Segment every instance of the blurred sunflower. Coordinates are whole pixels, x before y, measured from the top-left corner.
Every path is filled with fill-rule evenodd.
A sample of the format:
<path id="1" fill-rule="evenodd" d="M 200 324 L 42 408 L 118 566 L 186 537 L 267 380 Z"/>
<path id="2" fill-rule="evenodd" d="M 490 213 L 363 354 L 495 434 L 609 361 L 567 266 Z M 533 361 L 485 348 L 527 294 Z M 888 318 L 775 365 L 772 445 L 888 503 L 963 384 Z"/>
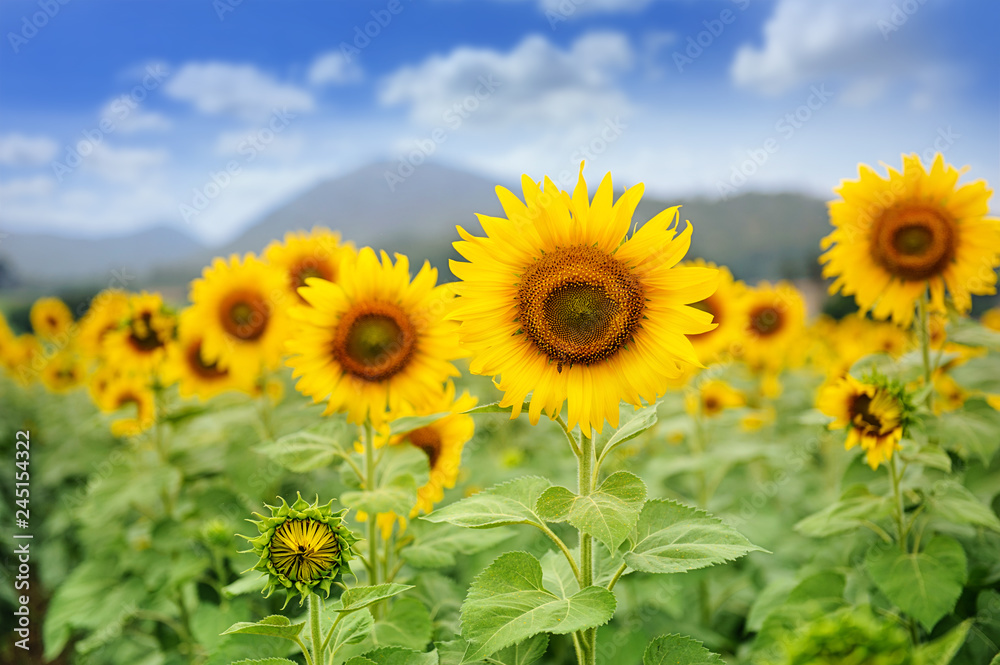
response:
<path id="1" fill-rule="evenodd" d="M 317 402 L 328 400 L 324 415 L 345 410 L 351 422 L 360 423 L 369 417 L 376 425 L 384 421 L 388 411 L 398 412 L 406 402 L 419 408 L 442 393 L 444 380 L 459 373 L 450 361 L 461 356 L 453 324 L 443 318 L 453 298 L 449 286 L 435 286 L 438 272 L 426 262 L 411 283 L 408 258 L 397 253 L 395 266 L 384 251 L 380 262 L 372 248 L 363 248 L 358 255 L 345 261 L 338 283 L 312 277 L 300 292 L 309 305 L 289 308 L 290 315 L 299 324 L 287 346 L 297 389 Z"/>
<path id="2" fill-rule="evenodd" d="M 68 346 L 55 353 L 47 360 L 40 373 L 40 380 L 49 391 L 55 393 L 65 393 L 83 384 L 86 379 L 86 364 L 75 348 Z"/>
<path id="3" fill-rule="evenodd" d="M 876 383 L 862 382 L 848 375 L 820 390 L 817 406 L 823 413 L 836 419 L 829 425 L 830 429 L 848 428 L 848 436 L 844 447 L 849 450 L 859 444 L 865 452 L 869 466 L 874 470 L 883 462 L 888 463 L 894 451 L 899 449 L 903 433 L 905 420 L 908 409 L 901 390 L 892 388 L 883 380 Z"/>
<path id="4" fill-rule="evenodd" d="M 89 358 L 98 358 L 102 355 L 104 340 L 107 335 L 116 329 L 129 314 L 129 297 L 126 292 L 115 289 L 109 289 L 100 292 L 92 299 L 85 315 L 81 318 L 77 334 L 77 342 L 82 353 Z"/>
<path id="5" fill-rule="evenodd" d="M 711 314 L 718 327 L 707 332 L 688 336 L 700 361 L 706 364 L 719 360 L 730 348 L 732 344 L 742 331 L 739 324 L 738 307 L 739 300 L 746 287 L 743 283 L 735 280 L 728 268 L 699 259 L 680 264 L 684 267 L 700 267 L 720 270 L 720 278 L 717 290 L 705 299 L 691 304 L 691 306 Z"/>
<path id="6" fill-rule="evenodd" d="M 149 373 L 157 370 L 165 355 L 167 343 L 173 338 L 176 321 L 175 315 L 165 307 L 161 296 L 157 293 L 143 292 L 129 296 L 126 313 L 118 329 L 106 332 L 103 337 L 103 349 L 110 364 L 119 366 L 122 370 Z"/>
<path id="7" fill-rule="evenodd" d="M 505 393 L 500 404 L 513 407 L 511 417 L 517 417 L 530 392 L 529 419 L 536 424 L 544 410 L 554 420 L 568 404 L 568 427 L 580 425 L 585 437 L 602 430 L 604 421 L 618 427 L 620 401 L 635 405 L 654 401 L 686 367 L 701 365 L 688 336 L 714 330 L 710 314 L 690 306 L 714 294 L 720 271 L 705 267 L 676 267 L 690 246 L 692 225 L 679 232 L 678 206 L 663 211 L 628 237 L 632 216 L 644 189 L 641 184 L 627 190 L 614 203 L 611 175 L 605 176 L 591 203 L 581 167 L 580 177 L 572 197 L 546 178 L 543 187 L 526 176 L 521 179 L 525 202 L 501 186 L 496 189 L 507 218 L 478 216 L 487 237 L 477 237 L 458 227 L 462 240 L 453 245 L 468 262 L 451 262 L 452 272 L 463 281 L 453 286 L 461 297 L 451 317 L 461 322 L 460 337 L 473 356 L 471 372 L 497 377 L 494 384 Z"/>
<path id="8" fill-rule="evenodd" d="M 91 372 L 87 380 L 88 392 L 92 401 L 98 408 L 102 408 L 108 388 L 118 379 L 122 376 L 122 371 L 117 367 L 103 363 L 101 363 Z"/>
<path id="9" fill-rule="evenodd" d="M 203 334 L 201 353 L 206 362 L 217 363 L 220 368 L 240 367 L 256 376 L 263 369 L 275 369 L 279 364 L 290 327 L 284 305 L 290 299 L 284 274 L 278 269 L 265 263 L 249 252 L 242 258 L 233 254 L 228 261 L 216 257 L 211 266 L 204 269 L 202 277 L 192 282 L 190 316 L 200 323 Z"/>
<path id="10" fill-rule="evenodd" d="M 22 385 L 30 385 L 36 377 L 44 362 L 42 346 L 34 335 L 26 333 L 10 339 L 5 347 L 2 360 L 9 373 Z"/>
<path id="11" fill-rule="evenodd" d="M 1000 307 L 995 307 L 989 310 L 988 310 L 982 314 L 980 321 L 983 326 L 996 331 L 1000 331 Z"/>
<path id="12" fill-rule="evenodd" d="M 286 234 L 283 242 L 274 241 L 265 249 L 265 258 L 267 262 L 283 271 L 286 276 L 289 293 L 295 297 L 291 303 L 306 303 L 298 292 L 298 288 L 306 286 L 306 280 L 311 277 L 317 277 L 333 282 L 337 281 L 340 265 L 345 257 L 356 252 L 353 243 L 341 243 L 341 234 L 321 227 L 314 227 L 309 235 L 304 232 Z"/>
<path id="13" fill-rule="evenodd" d="M 217 361 L 207 361 L 202 352 L 204 338 L 200 321 L 194 315 L 192 309 L 187 309 L 179 316 L 178 340 L 168 345 L 167 357 L 162 370 L 162 377 L 165 384 L 177 383 L 180 396 L 185 398 L 196 396 L 202 400 L 207 400 L 218 394 L 229 391 L 252 392 L 256 376 L 248 370 L 248 366 L 235 363 L 226 368 L 220 367 Z"/>
<path id="14" fill-rule="evenodd" d="M 830 218 L 835 230 L 823 240 L 823 277 L 836 277 L 829 290 L 854 296 L 862 310 L 871 310 L 876 319 L 892 318 L 898 325 L 910 326 L 917 300 L 929 288 L 933 309 L 943 310 L 946 287 L 957 310 L 964 313 L 971 308 L 971 295 L 995 294 L 996 275 L 993 269 L 1000 264 L 1000 219 L 987 217 L 991 191 L 982 180 L 958 187 L 959 170 L 945 162 L 941 154 L 937 154 L 928 172 L 916 154 L 903 156 L 902 173 L 887 166 L 888 178 L 883 178 L 867 165 L 859 165 L 859 180 L 845 181 L 834 191 L 842 197 L 830 204 Z"/>
<path id="15" fill-rule="evenodd" d="M 724 409 L 744 406 L 746 402 L 744 394 L 740 391 L 728 385 L 725 381 L 717 380 L 707 380 L 701 382 L 697 387 L 688 392 L 685 398 L 685 406 L 688 413 L 693 416 L 714 417 L 720 415 Z"/>
<path id="16" fill-rule="evenodd" d="M 117 437 L 134 436 L 154 426 L 156 416 L 154 395 L 146 379 L 137 374 L 119 375 L 110 380 L 104 388 L 98 408 L 107 413 L 115 413 L 122 409 L 135 409 L 135 416 L 114 420 L 111 425 L 111 433 Z"/>
<path id="17" fill-rule="evenodd" d="M 741 298 L 740 319 L 742 327 L 742 358 L 756 371 L 771 374 L 784 367 L 796 364 L 795 351 L 805 324 L 805 306 L 801 295 L 794 286 L 786 282 L 780 282 L 774 285 L 762 281 L 755 288 L 747 289 Z"/>
<path id="18" fill-rule="evenodd" d="M 69 308 L 61 299 L 53 297 L 45 297 L 35 301 L 30 310 L 30 322 L 37 339 L 50 341 L 67 334 L 73 322 L 73 317 Z"/>

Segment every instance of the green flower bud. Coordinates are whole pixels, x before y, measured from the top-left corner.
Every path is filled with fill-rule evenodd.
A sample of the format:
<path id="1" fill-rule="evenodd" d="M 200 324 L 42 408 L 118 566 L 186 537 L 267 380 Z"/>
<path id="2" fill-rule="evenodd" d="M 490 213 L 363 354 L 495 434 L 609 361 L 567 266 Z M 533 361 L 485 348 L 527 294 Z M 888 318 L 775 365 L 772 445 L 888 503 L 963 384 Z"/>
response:
<path id="1" fill-rule="evenodd" d="M 282 497 L 280 506 L 267 506 L 271 511 L 270 517 L 254 513 L 260 520 L 248 520 L 256 525 L 260 534 L 257 538 L 246 538 L 260 559 L 252 569 L 264 573 L 268 578 L 264 591 L 267 597 L 279 586 L 286 591 L 286 606 L 292 595 L 300 594 L 300 605 L 310 593 L 322 591 L 328 596 L 332 585 L 340 580 L 344 572 L 349 572 L 348 562 L 354 557 L 353 546 L 359 539 L 346 526 L 343 519 L 346 509 L 336 512 L 332 510 L 333 500 L 323 506 L 318 506 L 318 499 L 311 505 L 299 496 L 290 507 Z"/>

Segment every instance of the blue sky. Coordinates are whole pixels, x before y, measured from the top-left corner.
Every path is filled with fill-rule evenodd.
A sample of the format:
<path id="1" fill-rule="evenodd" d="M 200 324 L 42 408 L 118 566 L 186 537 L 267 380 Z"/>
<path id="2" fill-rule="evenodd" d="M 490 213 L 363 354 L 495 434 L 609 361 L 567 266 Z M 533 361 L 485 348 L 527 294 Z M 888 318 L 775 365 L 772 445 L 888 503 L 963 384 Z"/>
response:
<path id="1" fill-rule="evenodd" d="M 987 0 L 391 0 L 364 2 L 187 0 L 4 0 L 0 9 L 0 228 L 8 232 L 35 230 L 70 235 L 103 235 L 167 224 L 211 244 L 226 241 L 274 207 L 316 183 L 380 160 L 401 167 L 428 159 L 470 170 L 500 182 L 515 182 L 520 172 L 566 180 L 583 157 L 591 178 L 611 170 L 620 186 L 640 181 L 657 196 L 728 195 L 745 191 L 802 191 L 826 197 L 840 179 L 855 177 L 858 162 L 899 164 L 901 153 L 943 151 L 950 162 L 971 167 L 968 177 L 1000 181 L 998 112 L 1000 105 L 995 46 L 1000 4 Z"/>

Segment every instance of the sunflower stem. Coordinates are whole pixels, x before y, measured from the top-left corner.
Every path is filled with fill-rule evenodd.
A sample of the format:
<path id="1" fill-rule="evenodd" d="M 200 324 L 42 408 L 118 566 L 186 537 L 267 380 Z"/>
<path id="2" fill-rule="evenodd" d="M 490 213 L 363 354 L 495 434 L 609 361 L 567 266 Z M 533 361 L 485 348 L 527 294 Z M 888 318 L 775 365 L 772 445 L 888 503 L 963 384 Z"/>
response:
<path id="1" fill-rule="evenodd" d="M 933 373 L 930 358 L 930 340 L 929 307 L 927 290 L 925 288 L 918 302 L 918 314 L 920 330 L 921 348 L 924 371 L 924 381 L 928 391 L 926 399 L 928 408 L 933 410 L 933 385 L 932 381 Z"/>
<path id="2" fill-rule="evenodd" d="M 589 437 L 581 432 L 577 448 L 581 452 L 578 456 L 578 492 L 580 496 L 590 496 L 593 492 L 594 479 L 593 475 L 594 457 L 593 431 Z M 593 538 L 588 534 L 579 529 L 580 555 L 580 588 L 585 588 L 593 585 Z M 591 628 L 584 631 L 581 639 L 585 661 L 582 665 L 594 665 L 596 661 L 596 629 Z M 567 431 L 567 436 L 572 439 L 572 434 Z"/>
<path id="3" fill-rule="evenodd" d="M 312 656 L 313 663 L 319 665 L 323 663 L 323 652 L 322 635 L 320 623 L 320 608 L 322 601 L 315 592 L 309 594 L 308 601 L 310 621 Z"/>
<path id="4" fill-rule="evenodd" d="M 898 469 L 898 456 L 893 455 L 890 460 L 889 465 L 890 475 L 894 500 L 894 514 L 897 530 L 897 539 L 902 552 L 908 554 L 907 543 L 907 533 L 904 524 L 904 507 L 901 489 L 901 475 Z"/>
<path id="5" fill-rule="evenodd" d="M 368 562 L 369 584 L 374 586 L 379 584 L 379 566 L 377 520 L 375 514 L 371 514 L 367 516 L 368 556 Z M 366 490 L 370 492 L 375 490 L 375 472 L 376 466 L 373 429 L 370 419 L 366 419 L 364 425 L 364 439 L 365 461 L 366 466 L 365 485 Z M 381 618 L 381 604 L 376 604 L 371 608 L 376 619 Z"/>

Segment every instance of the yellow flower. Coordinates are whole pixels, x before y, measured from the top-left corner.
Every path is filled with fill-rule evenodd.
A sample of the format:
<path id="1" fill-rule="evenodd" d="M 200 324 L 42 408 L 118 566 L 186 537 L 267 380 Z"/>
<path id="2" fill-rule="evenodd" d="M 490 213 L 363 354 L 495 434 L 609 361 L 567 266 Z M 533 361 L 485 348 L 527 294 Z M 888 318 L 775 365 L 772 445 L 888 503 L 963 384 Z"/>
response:
<path id="1" fill-rule="evenodd" d="M 3 355 L 3 364 L 11 375 L 22 385 L 28 385 L 33 382 L 44 362 L 41 344 L 34 335 L 25 333 L 11 339 L 7 342 Z"/>
<path id="2" fill-rule="evenodd" d="M 298 390 L 316 402 L 329 401 L 324 414 L 346 411 L 351 422 L 360 423 L 369 417 L 376 425 L 384 421 L 387 411 L 398 412 L 404 402 L 418 407 L 442 393 L 444 380 L 459 373 L 450 361 L 461 356 L 455 333 L 456 326 L 443 318 L 453 298 L 448 286 L 435 286 L 438 272 L 426 262 L 411 282 L 407 257 L 397 254 L 395 266 L 383 251 L 380 262 L 372 248 L 365 248 L 344 263 L 337 284 L 313 277 L 300 292 L 309 305 L 289 308 L 290 315 L 298 324 L 287 346 Z"/>
<path id="3" fill-rule="evenodd" d="M 807 336 L 813 343 L 810 360 L 816 365 L 831 379 L 836 379 L 845 375 L 858 360 L 875 353 L 884 353 L 894 358 L 898 358 L 913 346 L 913 340 L 910 332 L 891 323 L 874 321 L 854 312 L 837 322 L 827 317 L 821 317 L 811 326 Z"/>
<path id="4" fill-rule="evenodd" d="M 40 376 L 41 381 L 48 390 L 54 393 L 64 393 L 83 384 L 86 378 L 86 365 L 76 349 L 70 346 L 62 349 L 51 356 L 42 368 Z"/>
<path id="5" fill-rule="evenodd" d="M 555 419 L 567 403 L 569 428 L 579 424 L 585 436 L 601 430 L 605 420 L 617 428 L 621 400 L 633 405 L 655 401 L 688 366 L 702 366 L 687 336 L 712 331 L 711 315 L 690 306 L 709 297 L 715 291 L 720 272 L 706 267 L 676 267 L 690 246 L 692 228 L 689 223 L 679 232 L 678 206 L 663 211 L 628 237 L 632 216 L 644 189 L 641 184 L 627 190 L 613 203 L 611 174 L 604 178 L 591 203 L 582 171 L 573 196 L 561 191 L 546 177 L 543 188 L 525 175 L 522 180 L 525 203 L 501 186 L 496 189 L 507 218 L 478 216 L 487 237 L 477 237 L 458 227 L 462 240 L 453 244 L 468 263 L 452 261 L 452 270 L 462 281 L 454 286 L 461 297 L 451 317 L 461 322 L 462 344 L 472 352 L 471 372 L 496 377 L 495 384 L 504 394 L 500 404 L 512 408 L 512 417 L 517 417 L 530 392 L 529 419 L 536 424 L 543 411 Z"/>
<path id="6" fill-rule="evenodd" d="M 707 380 L 701 382 L 696 389 L 686 394 L 685 403 L 687 412 L 693 416 L 715 417 L 722 413 L 723 409 L 740 407 L 745 405 L 745 398 L 742 392 L 731 387 L 726 382 L 719 380 Z"/>
<path id="7" fill-rule="evenodd" d="M 776 410 L 769 405 L 763 408 L 751 411 L 741 418 L 740 425 L 742 430 L 748 432 L 758 431 L 766 425 L 773 423 L 776 418 Z"/>
<path id="8" fill-rule="evenodd" d="M 216 363 L 222 368 L 241 366 L 256 375 L 263 369 L 275 369 L 279 364 L 290 327 L 285 308 L 291 300 L 284 275 L 280 270 L 265 263 L 249 252 L 242 260 L 235 254 L 227 261 L 216 257 L 211 266 L 204 269 L 203 276 L 192 283 L 191 294 L 191 317 L 200 323 L 203 336 L 201 354 L 206 361 Z"/>
<path id="9" fill-rule="evenodd" d="M 193 310 L 189 309 L 181 313 L 178 339 L 168 346 L 167 359 L 163 367 L 162 376 L 164 383 L 168 385 L 178 383 L 179 394 L 185 398 L 196 396 L 203 400 L 207 400 L 216 395 L 229 391 L 251 392 L 256 377 L 248 365 L 232 364 L 228 368 L 220 367 L 217 361 L 207 361 L 202 352 L 204 335 L 200 320 L 195 317 Z"/>
<path id="10" fill-rule="evenodd" d="M 33 303 L 30 312 L 30 319 L 32 327 L 37 338 L 45 340 L 54 340 L 69 333 L 73 320 L 73 316 L 68 306 L 60 298 L 48 297 L 39 299 Z"/>
<path id="11" fill-rule="evenodd" d="M 732 344 L 740 337 L 742 330 L 739 322 L 738 309 L 739 301 L 746 288 L 745 283 L 735 280 L 728 268 L 699 259 L 680 264 L 684 266 L 706 267 L 719 270 L 720 278 L 718 288 L 713 294 L 702 300 L 691 305 L 713 315 L 713 322 L 718 325 L 715 329 L 707 332 L 688 336 L 700 361 L 707 364 L 718 360 L 731 349 Z"/>
<path id="12" fill-rule="evenodd" d="M 126 315 L 119 328 L 105 333 L 103 348 L 109 363 L 118 366 L 124 371 L 133 371 L 147 373 L 157 370 L 165 356 L 167 343 L 173 338 L 176 321 L 174 314 L 165 308 L 162 298 L 158 293 L 143 292 L 129 296 Z"/>
<path id="13" fill-rule="evenodd" d="M 146 379 L 137 374 L 120 375 L 111 380 L 104 389 L 98 406 L 104 413 L 114 413 L 124 408 L 135 409 L 135 416 L 115 420 L 111 425 L 111 433 L 117 437 L 135 436 L 155 425 L 155 399 Z"/>
<path id="14" fill-rule="evenodd" d="M 982 314 L 980 321 L 982 325 L 990 329 L 1000 332 L 1000 307 L 995 307 L 989 310 L 988 310 Z"/>
<path id="15" fill-rule="evenodd" d="M 341 244 L 341 235 L 321 227 L 314 227 L 310 235 L 303 232 L 285 234 L 284 243 L 273 241 L 264 252 L 267 262 L 283 271 L 285 275 L 290 295 L 294 296 L 288 304 L 298 304 L 306 302 L 298 293 L 298 289 L 306 285 L 306 278 L 317 277 L 333 282 L 337 281 L 340 265 L 345 257 L 356 252 L 352 243 Z"/>
<path id="16" fill-rule="evenodd" d="M 876 319 L 891 318 L 901 326 L 910 326 L 917 300 L 929 287 L 933 308 L 943 310 L 946 287 L 957 310 L 964 313 L 971 308 L 971 295 L 995 294 L 995 267 L 1000 265 L 1000 219 L 988 217 L 988 202 L 992 192 L 982 180 L 958 187 L 959 170 L 945 163 L 942 155 L 937 154 L 928 172 L 916 155 L 904 155 L 902 173 L 888 167 L 888 178 L 883 178 L 867 165 L 860 165 L 858 181 L 844 181 L 836 191 L 842 198 L 829 204 L 834 231 L 823 240 L 823 277 L 836 277 L 830 289 L 854 296 L 863 311 L 871 310 Z"/>
<path id="17" fill-rule="evenodd" d="M 741 300 L 740 317 L 742 328 L 742 356 L 749 366 L 759 373 L 771 374 L 784 367 L 796 364 L 796 346 L 804 329 L 805 315 L 804 301 L 796 288 L 787 282 L 780 282 L 774 285 L 762 281 L 754 288 L 746 290 Z"/>
<path id="18" fill-rule="evenodd" d="M 845 448 L 849 450 L 860 443 L 867 456 L 868 465 L 874 470 L 883 462 L 888 463 L 894 451 L 900 449 L 900 443 L 903 433 L 903 407 L 898 397 L 885 387 L 861 382 L 848 375 L 821 390 L 817 405 L 822 412 L 836 419 L 829 425 L 830 429 L 849 428 Z"/>
<path id="19" fill-rule="evenodd" d="M 119 327 L 129 314 L 129 295 L 123 291 L 115 289 L 109 289 L 100 292 L 92 299 L 85 315 L 81 318 L 77 334 L 77 342 L 84 355 L 89 358 L 100 358 L 103 353 L 103 346 L 105 337 Z"/>
<path id="20" fill-rule="evenodd" d="M 970 394 L 964 389 L 949 375 L 942 371 L 938 371 L 934 375 L 932 380 L 936 396 L 933 404 L 935 413 L 952 412 L 962 407 Z"/>

